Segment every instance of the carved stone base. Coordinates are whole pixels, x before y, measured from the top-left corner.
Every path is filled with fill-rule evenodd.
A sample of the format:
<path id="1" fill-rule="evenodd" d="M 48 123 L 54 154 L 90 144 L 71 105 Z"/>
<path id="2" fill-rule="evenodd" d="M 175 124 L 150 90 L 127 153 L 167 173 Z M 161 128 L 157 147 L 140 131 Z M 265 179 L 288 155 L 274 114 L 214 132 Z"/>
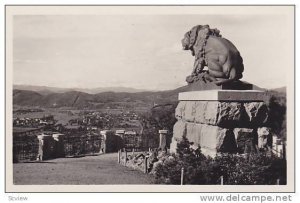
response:
<path id="1" fill-rule="evenodd" d="M 176 109 L 175 115 L 178 120 L 174 126 L 172 142 L 170 148 L 171 152 L 176 152 L 177 143 L 181 141 L 182 137 L 186 137 L 190 142 L 193 142 L 193 148 L 200 147 L 203 155 L 215 156 L 218 152 L 243 153 L 256 150 L 257 142 L 257 135 L 258 129 L 267 125 L 268 113 L 268 109 L 263 100 L 265 100 L 264 92 L 259 91 L 217 90 L 212 90 L 210 91 L 206 91 L 184 92 L 179 94 L 179 99 L 180 101 Z"/>

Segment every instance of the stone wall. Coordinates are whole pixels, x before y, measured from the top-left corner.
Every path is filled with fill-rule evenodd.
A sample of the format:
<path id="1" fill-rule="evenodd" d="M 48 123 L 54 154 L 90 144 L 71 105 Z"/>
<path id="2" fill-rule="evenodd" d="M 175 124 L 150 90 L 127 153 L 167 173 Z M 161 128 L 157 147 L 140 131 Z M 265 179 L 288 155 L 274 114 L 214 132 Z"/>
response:
<path id="1" fill-rule="evenodd" d="M 268 108 L 264 101 L 264 96 L 263 92 L 257 92 L 257 94 L 253 94 L 255 91 L 238 91 L 242 94 L 247 96 L 241 97 L 235 90 L 233 95 L 232 92 L 219 90 L 220 91 L 206 91 L 188 92 L 187 95 L 178 96 L 180 101 L 177 107 L 175 115 L 178 121 L 174 126 L 171 148 L 171 152 L 176 152 L 177 142 L 181 140 L 183 136 L 187 137 L 190 142 L 193 142 L 193 147 L 201 147 L 202 152 L 207 155 L 214 156 L 219 152 L 236 152 L 243 153 L 256 150 L 258 146 L 262 148 L 267 146 L 269 137 L 261 135 L 267 130 L 261 130 L 266 128 L 266 124 L 268 119 Z M 253 101 L 251 101 L 251 95 L 254 95 L 253 97 Z M 205 101 L 201 99 L 205 97 Z M 258 139 L 258 137 L 262 138 L 264 139 Z"/>

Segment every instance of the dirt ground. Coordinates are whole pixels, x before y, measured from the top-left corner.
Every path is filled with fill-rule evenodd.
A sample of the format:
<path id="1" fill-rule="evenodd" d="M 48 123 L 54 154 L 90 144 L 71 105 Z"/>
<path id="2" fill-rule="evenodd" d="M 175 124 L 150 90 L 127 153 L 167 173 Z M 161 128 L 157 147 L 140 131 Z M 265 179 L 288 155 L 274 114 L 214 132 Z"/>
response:
<path id="1" fill-rule="evenodd" d="M 118 164 L 117 161 L 117 153 L 105 154 L 97 156 L 89 156 L 78 158 L 63 158 L 34 163 L 19 163 L 13 164 L 13 176 L 14 184 L 19 185 L 57 185 L 61 184 L 68 185 L 74 184 L 75 185 L 90 185 L 113 184 L 153 184 L 154 180 L 153 176 L 137 171 L 131 169 Z"/>

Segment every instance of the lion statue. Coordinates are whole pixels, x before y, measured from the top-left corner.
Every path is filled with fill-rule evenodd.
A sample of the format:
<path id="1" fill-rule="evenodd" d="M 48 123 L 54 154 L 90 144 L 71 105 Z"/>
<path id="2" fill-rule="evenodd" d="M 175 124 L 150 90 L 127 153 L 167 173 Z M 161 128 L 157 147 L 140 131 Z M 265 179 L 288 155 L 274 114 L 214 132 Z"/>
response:
<path id="1" fill-rule="evenodd" d="M 228 40 L 222 37 L 218 29 L 212 29 L 207 25 L 197 25 L 185 34 L 182 40 L 182 45 L 184 50 L 191 50 L 192 55 L 195 56 L 195 61 L 193 70 L 191 75 L 187 77 L 186 81 L 190 84 L 195 82 L 199 80 L 206 82 L 212 82 L 219 85 L 236 81 L 242 78 L 244 76 L 242 74 L 244 70 L 243 60 L 239 52 L 235 46 Z M 203 69 L 207 66 L 207 70 Z"/>

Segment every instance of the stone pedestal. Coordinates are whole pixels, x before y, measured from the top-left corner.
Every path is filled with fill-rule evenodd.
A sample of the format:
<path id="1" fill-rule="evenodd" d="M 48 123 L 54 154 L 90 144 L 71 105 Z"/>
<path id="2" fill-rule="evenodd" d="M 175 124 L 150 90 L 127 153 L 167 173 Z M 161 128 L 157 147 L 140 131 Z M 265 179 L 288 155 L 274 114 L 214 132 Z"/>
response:
<path id="1" fill-rule="evenodd" d="M 200 80 L 190 84 L 187 86 L 185 91 L 189 91 L 210 90 L 251 90 L 253 89 L 253 85 L 249 83 L 242 81 L 239 80 L 231 82 L 232 83 L 227 83 L 219 85 L 214 84 L 216 83 L 210 82 L 206 83 Z"/>
<path id="2" fill-rule="evenodd" d="M 161 150 L 165 150 L 167 146 L 167 135 L 168 131 L 166 130 L 159 130 L 159 139 L 160 137 L 159 142 L 159 147 Z"/>
<path id="3" fill-rule="evenodd" d="M 253 90 L 207 90 L 203 91 L 192 91 L 179 93 L 179 103 L 176 109 L 175 115 L 178 121 L 174 126 L 172 142 L 170 152 L 176 152 L 177 143 L 181 140 L 183 136 L 187 137 L 190 142 L 193 142 L 194 147 L 201 147 L 202 153 L 206 155 L 214 156 L 219 152 L 236 152 L 245 153 L 245 148 L 249 149 L 249 145 L 255 145 L 255 136 L 257 136 L 257 128 L 261 127 L 265 127 L 268 117 L 268 109 L 265 103 L 268 98 L 265 92 Z"/>

